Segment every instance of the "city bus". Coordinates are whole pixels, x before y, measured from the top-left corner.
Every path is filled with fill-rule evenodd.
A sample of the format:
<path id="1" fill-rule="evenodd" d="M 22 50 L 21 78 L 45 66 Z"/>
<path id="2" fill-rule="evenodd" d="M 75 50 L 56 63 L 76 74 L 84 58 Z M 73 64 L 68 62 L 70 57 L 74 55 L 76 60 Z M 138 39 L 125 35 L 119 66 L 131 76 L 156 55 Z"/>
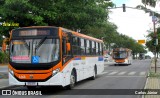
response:
<path id="1" fill-rule="evenodd" d="M 127 48 L 114 48 L 113 51 L 112 57 L 115 63 L 115 65 L 126 64 L 127 65 L 131 65 L 132 63 L 132 50 Z"/>
<path id="2" fill-rule="evenodd" d="M 69 89 L 73 88 L 76 82 L 89 78 L 94 80 L 98 74 L 102 73 L 104 69 L 103 48 L 103 41 L 99 39 L 89 36 L 73 31 L 61 27 L 47 26 L 33 26 L 29 27 L 25 27 L 14 29 L 10 32 L 9 49 L 10 58 L 9 63 L 9 85 L 20 85 L 25 86 L 29 89 L 33 89 L 39 86 L 61 86 Z"/>

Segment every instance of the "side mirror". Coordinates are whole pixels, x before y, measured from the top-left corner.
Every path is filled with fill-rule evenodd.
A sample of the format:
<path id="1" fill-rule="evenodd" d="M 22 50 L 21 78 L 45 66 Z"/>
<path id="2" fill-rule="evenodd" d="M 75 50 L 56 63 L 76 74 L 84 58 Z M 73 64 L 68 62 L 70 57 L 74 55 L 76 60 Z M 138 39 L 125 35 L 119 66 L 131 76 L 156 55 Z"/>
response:
<path id="1" fill-rule="evenodd" d="M 68 51 L 72 50 L 71 49 L 71 47 L 70 43 L 68 43 L 66 44 L 67 50 Z"/>

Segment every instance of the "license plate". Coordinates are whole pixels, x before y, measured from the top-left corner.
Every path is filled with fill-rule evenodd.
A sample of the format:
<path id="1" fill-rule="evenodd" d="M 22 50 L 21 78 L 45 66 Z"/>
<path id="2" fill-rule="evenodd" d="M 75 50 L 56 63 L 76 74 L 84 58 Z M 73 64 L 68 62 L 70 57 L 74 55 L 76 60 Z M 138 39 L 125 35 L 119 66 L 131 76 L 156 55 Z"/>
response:
<path id="1" fill-rule="evenodd" d="M 37 85 L 37 82 L 26 82 L 26 85 L 33 86 Z"/>

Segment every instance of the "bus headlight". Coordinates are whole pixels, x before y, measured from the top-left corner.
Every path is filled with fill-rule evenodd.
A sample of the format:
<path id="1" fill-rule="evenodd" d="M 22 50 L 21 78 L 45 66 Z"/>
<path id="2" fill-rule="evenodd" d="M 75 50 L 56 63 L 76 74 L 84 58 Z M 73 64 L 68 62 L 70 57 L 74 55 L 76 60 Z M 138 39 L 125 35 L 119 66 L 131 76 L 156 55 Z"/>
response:
<path id="1" fill-rule="evenodd" d="M 59 71 L 60 73 L 60 68 L 56 68 L 58 69 L 53 70 L 52 75 L 53 76 L 57 74 Z"/>
<path id="2" fill-rule="evenodd" d="M 14 74 L 13 70 L 9 69 L 9 71 L 13 76 Z"/>

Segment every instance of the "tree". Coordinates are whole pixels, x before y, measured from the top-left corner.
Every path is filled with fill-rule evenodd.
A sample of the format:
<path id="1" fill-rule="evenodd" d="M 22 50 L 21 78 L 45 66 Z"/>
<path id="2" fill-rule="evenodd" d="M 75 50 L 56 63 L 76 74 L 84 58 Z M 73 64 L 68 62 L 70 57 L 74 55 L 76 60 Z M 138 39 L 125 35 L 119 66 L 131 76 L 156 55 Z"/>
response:
<path id="1" fill-rule="evenodd" d="M 142 0 L 142 2 L 144 5 L 148 5 L 154 7 L 156 6 L 156 1 L 158 0 Z"/>
<path id="2" fill-rule="evenodd" d="M 150 13 L 151 17 L 152 16 L 154 12 L 154 16 L 157 16 L 155 17 L 160 18 L 160 14 L 159 13 L 147 8 L 146 5 L 150 6 L 151 7 L 155 7 L 156 5 L 157 0 L 142 0 L 142 3 L 146 6 L 140 5 L 139 4 L 136 8 L 143 10 L 147 13 Z M 160 22 L 160 21 L 159 20 L 159 22 Z"/>
<path id="3" fill-rule="evenodd" d="M 155 51 L 155 46 L 153 45 L 154 33 L 155 32 L 151 32 L 151 33 L 147 35 L 147 40 L 146 45 L 149 51 L 153 52 L 154 55 Z M 160 43 L 158 43 L 158 45 L 156 47 L 156 54 L 158 55 L 160 52 L 160 44 L 159 46 Z M 160 41 L 160 26 L 158 29 L 157 27 L 157 31 L 158 41 Z"/>
<path id="4" fill-rule="evenodd" d="M 113 3 L 112 2 L 108 2 L 105 0 L 0 0 L 0 16 L 2 17 L 1 22 L 12 23 L 10 22 L 19 23 L 20 28 L 21 27 L 28 26 L 58 26 L 67 28 L 73 30 L 81 30 L 81 33 L 90 34 L 92 33 L 88 33 L 89 29 L 94 28 L 104 27 L 104 25 L 106 25 L 108 21 L 108 12 L 107 7 L 112 7 Z M 8 32 L 12 29 L 17 28 L 19 27 L 2 27 L 1 25 L 0 30 L 1 35 L 4 35 L 9 37 L 9 33 Z"/>

